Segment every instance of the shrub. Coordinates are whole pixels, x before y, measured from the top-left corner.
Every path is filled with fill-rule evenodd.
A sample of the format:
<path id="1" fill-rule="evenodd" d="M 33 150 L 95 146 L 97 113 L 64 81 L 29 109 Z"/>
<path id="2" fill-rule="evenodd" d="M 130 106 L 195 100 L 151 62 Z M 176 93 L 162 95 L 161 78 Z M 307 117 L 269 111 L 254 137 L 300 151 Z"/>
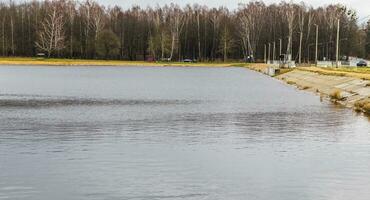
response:
<path id="1" fill-rule="evenodd" d="M 370 114 L 370 102 L 366 102 L 368 103 L 365 103 L 362 109 L 363 109 L 363 111 L 369 114 Z"/>
<path id="2" fill-rule="evenodd" d="M 293 81 L 287 81 L 287 84 L 293 85 L 297 83 Z"/>
<path id="3" fill-rule="evenodd" d="M 340 90 L 336 90 L 330 94 L 330 98 L 333 100 L 339 101 L 344 100 L 344 97 L 342 95 Z"/>
<path id="4" fill-rule="evenodd" d="M 365 99 L 357 101 L 356 101 L 354 105 L 355 111 L 362 112 L 364 112 L 370 114 L 370 99 Z"/>

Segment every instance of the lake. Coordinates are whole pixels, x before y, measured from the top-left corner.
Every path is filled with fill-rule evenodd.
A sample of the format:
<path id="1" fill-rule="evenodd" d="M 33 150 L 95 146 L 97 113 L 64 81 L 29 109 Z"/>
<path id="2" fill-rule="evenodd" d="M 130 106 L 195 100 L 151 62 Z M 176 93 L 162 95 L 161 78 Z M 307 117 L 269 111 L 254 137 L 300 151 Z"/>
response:
<path id="1" fill-rule="evenodd" d="M 327 101 L 320 101 L 320 97 L 293 87 L 261 74 L 241 68 L 121 67 L 78 67 L 0 66 L 0 199 L 35 200 L 102 200 L 132 199 L 137 200 L 170 199 L 235 200 L 253 199 L 264 200 L 310 200 L 347 199 L 366 200 L 370 199 L 370 126 L 369 119 L 348 109 L 338 107 Z"/>

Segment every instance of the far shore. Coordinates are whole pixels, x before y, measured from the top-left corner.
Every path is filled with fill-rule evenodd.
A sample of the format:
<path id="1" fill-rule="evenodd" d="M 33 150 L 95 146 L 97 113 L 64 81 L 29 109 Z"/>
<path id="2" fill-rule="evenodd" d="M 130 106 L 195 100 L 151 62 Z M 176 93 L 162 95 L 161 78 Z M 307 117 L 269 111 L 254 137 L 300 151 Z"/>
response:
<path id="1" fill-rule="evenodd" d="M 136 66 L 169 67 L 246 67 L 250 64 L 247 63 L 230 61 L 231 62 L 169 62 L 160 62 L 152 61 L 154 62 L 144 61 L 135 61 L 113 60 L 103 60 L 81 59 L 75 59 L 53 58 L 46 58 L 24 57 L 0 57 L 0 65 L 26 65 L 33 66 L 37 65 L 46 66 L 115 66 L 119 67 L 132 66 Z"/>

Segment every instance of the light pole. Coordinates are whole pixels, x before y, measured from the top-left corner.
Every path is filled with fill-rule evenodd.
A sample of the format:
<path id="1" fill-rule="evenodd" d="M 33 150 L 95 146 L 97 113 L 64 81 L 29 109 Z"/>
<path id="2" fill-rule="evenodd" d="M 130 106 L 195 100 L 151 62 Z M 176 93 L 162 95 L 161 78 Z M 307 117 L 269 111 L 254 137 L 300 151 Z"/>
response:
<path id="1" fill-rule="evenodd" d="M 302 62 L 302 43 L 303 37 L 303 33 L 301 30 L 300 34 L 299 49 L 299 64 L 303 63 Z"/>
<path id="2" fill-rule="evenodd" d="M 340 34 L 339 36 L 340 24 L 340 19 L 338 19 L 337 22 L 337 33 L 336 44 L 337 42 L 336 47 L 336 66 L 338 69 L 339 65 L 339 38 Z"/>
<path id="3" fill-rule="evenodd" d="M 270 55 L 271 43 L 268 43 L 268 62 L 270 62 Z"/>
<path id="4" fill-rule="evenodd" d="M 275 59 L 275 47 L 276 45 L 274 40 L 273 45 L 273 56 L 272 61 L 276 60 Z"/>
<path id="5" fill-rule="evenodd" d="M 264 62 L 267 63 L 266 58 L 266 43 L 264 46 Z"/>
<path id="6" fill-rule="evenodd" d="M 315 24 L 316 28 L 316 35 L 315 50 L 315 64 L 317 67 L 318 57 L 318 26 L 319 25 Z"/>

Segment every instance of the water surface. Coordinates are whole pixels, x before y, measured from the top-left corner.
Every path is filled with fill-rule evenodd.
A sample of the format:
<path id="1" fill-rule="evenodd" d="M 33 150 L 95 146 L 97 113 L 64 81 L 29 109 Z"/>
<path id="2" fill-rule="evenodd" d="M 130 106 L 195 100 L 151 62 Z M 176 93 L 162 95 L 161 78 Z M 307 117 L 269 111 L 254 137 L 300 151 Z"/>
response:
<path id="1" fill-rule="evenodd" d="M 246 199 L 279 200 L 346 199 L 368 200 L 370 196 L 370 124 L 368 119 L 349 110 L 337 107 L 327 102 L 320 102 L 319 97 L 292 87 L 258 73 L 239 68 L 220 68 L 80 67 L 14 67 L 1 66 L 0 71 L 0 199 L 34 200 L 135 199 L 199 199 L 220 200 L 229 199 L 242 200 Z"/>

